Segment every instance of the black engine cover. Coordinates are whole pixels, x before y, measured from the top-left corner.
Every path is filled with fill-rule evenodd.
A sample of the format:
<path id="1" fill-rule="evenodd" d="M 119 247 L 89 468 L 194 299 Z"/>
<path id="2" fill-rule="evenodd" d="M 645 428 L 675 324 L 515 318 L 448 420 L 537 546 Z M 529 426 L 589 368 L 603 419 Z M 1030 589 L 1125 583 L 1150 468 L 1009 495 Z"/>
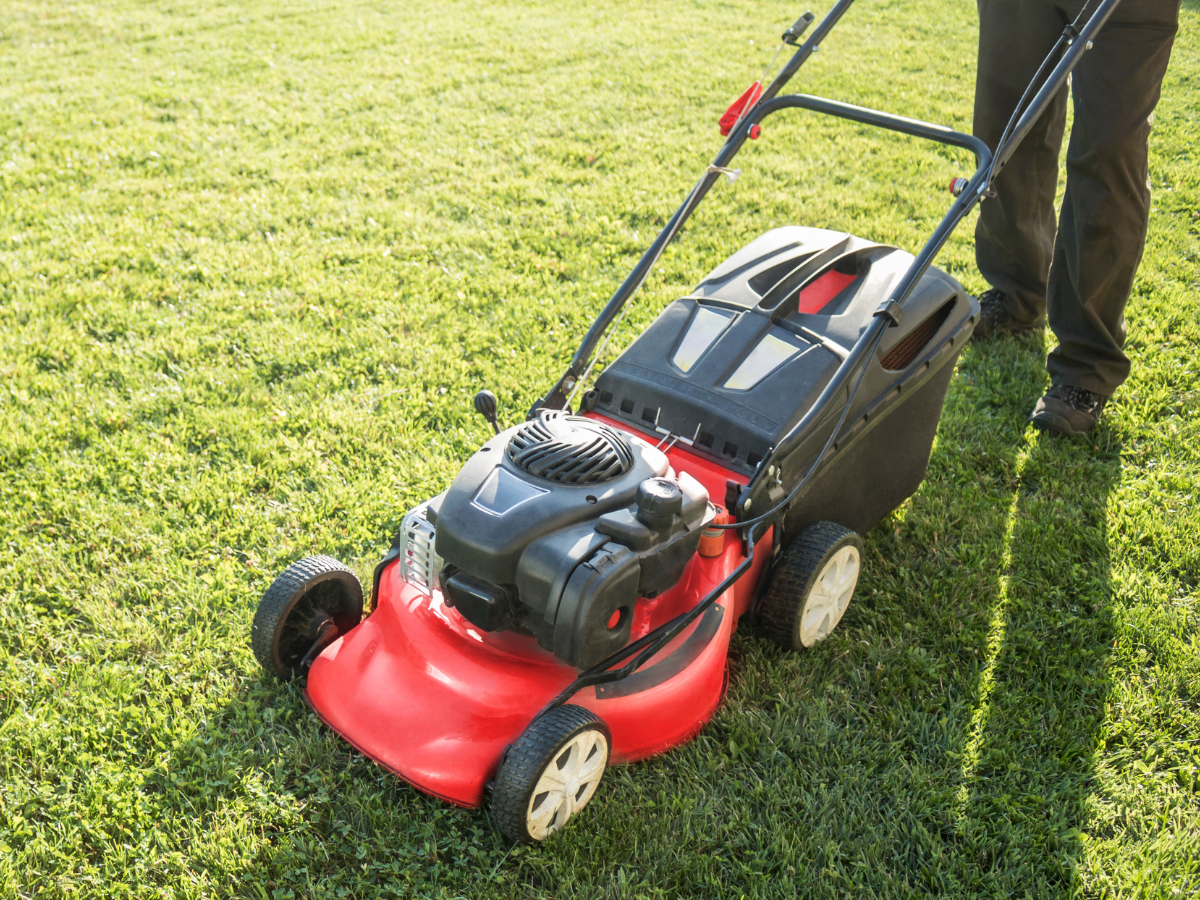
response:
<path id="1" fill-rule="evenodd" d="M 545 410 L 536 419 L 499 434 L 467 462 L 448 491 L 430 504 L 429 515 L 436 529 L 436 550 L 445 562 L 440 581 L 446 602 L 479 628 L 489 631 L 512 627 L 534 634 L 542 645 L 573 665 L 587 667 L 628 642 L 635 598 L 664 590 L 675 583 L 697 547 L 703 525 L 713 515 L 706 490 L 687 474 L 671 478 L 666 456 L 648 443 L 598 422 Z"/>
<path id="2" fill-rule="evenodd" d="M 590 533 L 600 515 L 633 504 L 640 482 L 667 473 L 667 457 L 644 441 L 625 439 L 621 433 L 592 421 L 546 410 L 536 419 L 499 433 L 468 460 L 434 511 L 437 552 L 447 563 L 497 585 L 516 585 L 521 555 L 540 538 L 586 522 Z M 538 443 L 548 448 L 548 455 L 570 456 L 570 450 L 578 446 L 573 432 L 580 429 L 600 443 L 611 443 L 614 436 L 624 444 L 629 462 L 624 473 L 611 477 L 617 469 L 606 469 L 606 481 L 561 482 L 550 458 L 533 459 L 534 468 L 556 475 L 555 481 L 523 470 L 522 465 L 531 454 L 528 433 L 535 430 L 546 438 Z"/>

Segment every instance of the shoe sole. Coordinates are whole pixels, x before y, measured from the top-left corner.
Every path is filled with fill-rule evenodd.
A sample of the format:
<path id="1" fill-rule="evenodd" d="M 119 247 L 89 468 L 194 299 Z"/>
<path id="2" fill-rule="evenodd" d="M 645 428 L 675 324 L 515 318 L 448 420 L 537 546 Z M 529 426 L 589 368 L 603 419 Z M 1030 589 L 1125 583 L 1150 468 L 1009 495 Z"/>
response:
<path id="1" fill-rule="evenodd" d="M 1066 419 L 1049 412 L 1044 412 L 1030 417 L 1030 422 L 1041 431 L 1056 435 L 1073 437 L 1085 435 L 1093 429 L 1096 423 L 1083 430 L 1075 430 Z"/>

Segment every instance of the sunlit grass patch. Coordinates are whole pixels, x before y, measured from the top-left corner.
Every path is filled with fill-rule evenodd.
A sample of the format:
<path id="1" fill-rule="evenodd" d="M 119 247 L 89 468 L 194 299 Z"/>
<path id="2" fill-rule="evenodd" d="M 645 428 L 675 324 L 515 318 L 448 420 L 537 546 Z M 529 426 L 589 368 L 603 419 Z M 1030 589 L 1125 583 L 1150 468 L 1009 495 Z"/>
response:
<path id="1" fill-rule="evenodd" d="M 497 392 L 503 422 L 517 421 L 567 362 L 587 325 L 718 149 L 717 117 L 760 71 L 799 9 L 776 3 L 535 5 L 242 3 L 6 4 L 0 20 L 0 702 L 0 895 L 18 897 L 284 897 L 1189 896 L 1200 883 L 1200 713 L 1198 258 L 1197 6 L 1189 0 L 1152 136 L 1152 233 L 1129 307 L 1131 375 L 1092 438 L 1057 442 L 1028 429 L 1024 418 L 1044 386 L 1049 334 L 968 347 L 952 383 L 925 485 L 866 538 L 866 577 L 838 632 L 809 654 L 785 654 L 744 629 L 735 641 L 728 698 L 711 725 L 691 744 L 642 765 L 614 770 L 585 814 L 560 838 L 527 850 L 505 846 L 484 812 L 460 811 L 410 790 L 320 726 L 296 688 L 263 676 L 248 649 L 256 598 L 288 561 L 315 551 L 339 556 L 366 577 L 411 505 L 440 491 L 489 430 L 469 402 L 480 386 Z M 767 229 L 789 223 L 833 227 L 914 250 L 943 214 L 949 177 L 969 173 L 967 155 L 798 112 L 776 116 L 737 160 L 744 176 L 717 188 L 663 259 L 613 341 L 619 347 L 727 255 Z M 859 1 L 793 84 L 798 89 L 969 129 L 974 75 L 975 7 L 943 0 Z M 969 222 L 944 250 L 938 264 L 978 292 Z"/>

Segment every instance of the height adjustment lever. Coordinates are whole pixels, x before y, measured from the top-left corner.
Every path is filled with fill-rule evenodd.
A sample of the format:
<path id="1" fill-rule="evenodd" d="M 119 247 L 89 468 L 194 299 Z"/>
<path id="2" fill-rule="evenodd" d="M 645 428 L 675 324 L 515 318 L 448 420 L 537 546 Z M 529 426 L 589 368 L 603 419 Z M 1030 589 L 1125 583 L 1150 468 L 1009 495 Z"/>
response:
<path id="1" fill-rule="evenodd" d="M 815 19 L 814 15 L 811 11 L 807 11 L 788 29 L 782 35 L 782 41 L 792 46 L 797 46 L 801 37 Z"/>

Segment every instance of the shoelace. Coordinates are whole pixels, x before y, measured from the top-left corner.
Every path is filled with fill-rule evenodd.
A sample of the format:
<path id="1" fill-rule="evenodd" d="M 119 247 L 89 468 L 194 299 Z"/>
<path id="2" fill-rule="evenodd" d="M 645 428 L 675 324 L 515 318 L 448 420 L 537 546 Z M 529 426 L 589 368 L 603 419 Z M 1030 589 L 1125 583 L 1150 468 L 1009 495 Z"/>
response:
<path id="1" fill-rule="evenodd" d="M 1096 415 L 1106 402 L 1106 398 L 1093 392 L 1077 387 L 1057 386 L 1051 395 L 1057 395 L 1074 409 L 1091 414 Z"/>
<path id="2" fill-rule="evenodd" d="M 980 295 L 978 299 L 981 309 L 981 317 L 992 325 L 1003 324 L 1007 322 L 1009 318 L 1008 312 L 1003 300 L 1004 292 L 996 288 L 992 288 Z"/>

